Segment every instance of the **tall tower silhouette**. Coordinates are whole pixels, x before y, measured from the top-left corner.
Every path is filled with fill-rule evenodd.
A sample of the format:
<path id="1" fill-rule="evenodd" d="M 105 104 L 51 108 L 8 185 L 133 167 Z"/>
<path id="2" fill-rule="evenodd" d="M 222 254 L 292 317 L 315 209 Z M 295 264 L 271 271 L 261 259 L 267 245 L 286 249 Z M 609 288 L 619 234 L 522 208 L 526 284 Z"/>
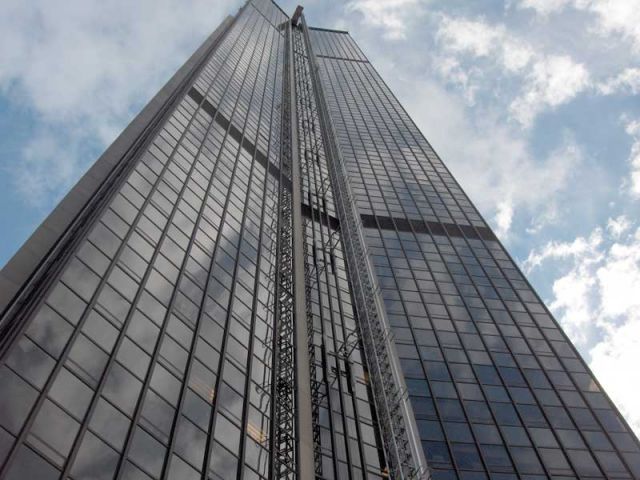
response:
<path id="1" fill-rule="evenodd" d="M 291 17 L 270 0 L 251 0 L 219 27 L 120 135 L 0 273 L 0 479 L 443 479 L 640 479 L 640 447 L 636 437 L 502 245 L 348 32 L 308 27 L 300 6 Z"/>

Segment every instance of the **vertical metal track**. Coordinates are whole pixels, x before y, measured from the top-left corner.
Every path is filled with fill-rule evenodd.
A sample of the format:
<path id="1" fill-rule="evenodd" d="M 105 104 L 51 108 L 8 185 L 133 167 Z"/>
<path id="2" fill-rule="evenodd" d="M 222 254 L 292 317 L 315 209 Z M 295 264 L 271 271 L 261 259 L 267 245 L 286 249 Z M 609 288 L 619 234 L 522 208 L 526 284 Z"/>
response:
<path id="1" fill-rule="evenodd" d="M 314 462 L 314 472 L 316 479 L 322 478 L 321 432 L 319 420 L 320 412 L 320 401 L 322 382 L 317 379 L 316 357 L 315 350 L 314 316 L 312 310 L 312 298 L 315 275 L 315 268 L 309 260 L 310 254 L 306 240 L 304 244 L 305 300 L 305 308 L 307 327 L 307 341 L 309 361 L 312 414 L 312 431 Z M 293 52 L 293 59 L 297 92 L 297 101 L 298 113 L 303 119 L 300 124 L 299 134 L 301 138 L 300 145 L 306 145 L 303 139 L 310 138 L 317 141 L 308 147 L 300 157 L 301 173 L 302 178 L 309 178 L 309 162 L 313 160 L 309 157 L 316 155 L 320 147 L 316 138 L 308 133 L 308 124 L 304 119 L 308 114 L 308 109 L 312 106 L 307 102 L 311 91 L 310 78 L 305 68 L 305 53 L 301 31 L 297 28 L 292 30 Z M 304 231 L 310 228 L 312 220 L 305 220 Z"/>
<path id="2" fill-rule="evenodd" d="M 411 418 L 406 391 L 403 387 L 402 376 L 394 356 L 390 332 L 383 316 L 383 307 L 364 241 L 361 222 L 355 204 L 344 165 L 335 140 L 335 134 L 322 91 L 305 20 L 303 15 L 301 25 L 308 56 L 308 67 L 319 123 L 319 128 L 327 158 L 330 180 L 341 228 L 349 276 L 357 312 L 357 321 L 368 367 L 390 475 L 391 479 L 422 479 L 428 477 L 413 419 Z M 352 347 L 345 342 L 343 354 L 348 356 Z"/>
<path id="3" fill-rule="evenodd" d="M 292 205 L 292 191 L 288 188 L 292 179 L 292 154 L 291 103 L 292 87 L 290 79 L 291 45 L 291 24 L 287 20 L 282 26 L 285 37 L 285 46 L 283 68 L 283 88 L 281 104 L 281 131 L 278 235 L 277 260 L 277 277 L 275 301 L 275 331 L 274 338 L 272 394 L 271 465 L 271 478 L 292 480 L 296 477 L 295 452 L 295 424 L 294 393 L 295 389 L 294 338 L 293 242 Z"/>
<path id="4" fill-rule="evenodd" d="M 320 421 L 320 411 L 330 391 L 342 375 L 346 375 L 350 383 L 351 355 L 359 344 L 358 330 L 347 331 L 343 342 L 332 336 L 332 340 L 326 338 L 322 328 L 316 333 L 318 329 L 314 322 L 313 305 L 314 290 L 322 287 L 317 282 L 327 268 L 326 258 L 333 258 L 341 242 L 339 225 L 328 226 L 329 234 L 314 237 L 316 252 L 321 251 L 317 262 L 310 260 L 316 256 L 310 252 L 308 242 L 304 242 L 305 268 L 305 301 L 307 325 L 309 369 L 312 413 L 312 431 L 315 475 L 316 479 L 323 479 L 322 444 Z M 317 168 L 326 162 L 318 115 L 302 28 L 293 28 L 292 35 L 298 122 L 298 143 L 300 150 L 300 161 L 302 176 L 307 182 L 309 188 L 307 200 L 312 211 L 325 211 L 321 206 L 327 197 L 332 196 L 329 178 L 322 175 L 320 182 L 313 173 L 315 161 Z M 305 221 L 305 235 L 314 229 L 314 222 L 322 221 L 312 213 L 312 218 Z M 317 361 L 322 366 L 322 378 L 318 379 Z M 319 346 L 322 358 L 316 359 L 316 350 Z M 329 356 L 335 364 L 335 368 L 330 368 Z M 302 183 L 300 187 L 304 191 Z"/>

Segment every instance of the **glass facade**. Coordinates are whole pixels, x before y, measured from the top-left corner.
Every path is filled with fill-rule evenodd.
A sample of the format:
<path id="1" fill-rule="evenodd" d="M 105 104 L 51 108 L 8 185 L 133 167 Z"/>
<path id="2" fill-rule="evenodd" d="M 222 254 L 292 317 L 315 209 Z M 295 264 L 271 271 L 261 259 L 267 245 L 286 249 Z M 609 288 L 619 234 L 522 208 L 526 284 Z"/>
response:
<path id="1" fill-rule="evenodd" d="M 135 162 L 135 166 L 73 252 L 2 361 L 0 369 L 0 460 L 5 479 L 122 479 L 265 478 L 268 474 L 274 285 L 278 178 L 269 173 L 269 165 L 279 164 L 280 118 L 276 110 L 282 95 L 283 34 L 275 27 L 287 18 L 268 1 L 245 6 L 174 111 Z"/>
<path id="2" fill-rule="evenodd" d="M 347 32 L 312 29 L 311 37 L 338 145 L 347 169 L 385 305 L 385 311 L 394 336 L 426 460 L 434 479 L 640 478 L 640 450 L 638 442 L 565 335 L 419 130 Z"/>
<path id="3" fill-rule="evenodd" d="M 277 353 L 278 303 L 282 301 L 282 192 L 300 189 L 302 224 L 293 224 L 289 241 L 302 238 L 303 254 L 291 262 L 304 265 L 304 277 L 291 280 L 303 292 L 305 318 L 295 317 L 296 325 L 306 325 L 310 386 L 295 385 L 295 404 L 310 403 L 311 429 L 295 421 L 296 467 L 310 460 L 317 479 L 433 478 L 438 479 L 640 479 L 640 444 L 537 295 L 462 190 L 348 33 L 312 28 L 291 19 L 270 0 L 251 0 L 226 24 L 210 50 L 203 53 L 192 76 L 174 87 L 175 98 L 155 127 L 150 122 L 122 175 L 82 218 L 78 233 L 56 258 L 47 250 L 38 269 L 27 273 L 23 287 L 2 313 L 0 347 L 0 479 L 278 479 L 277 410 L 277 372 L 284 365 Z M 282 147 L 299 162 L 300 178 L 284 173 Z M 283 104 L 293 103 L 290 121 L 283 122 Z M 412 444 L 418 445 L 419 456 L 406 454 Z"/>

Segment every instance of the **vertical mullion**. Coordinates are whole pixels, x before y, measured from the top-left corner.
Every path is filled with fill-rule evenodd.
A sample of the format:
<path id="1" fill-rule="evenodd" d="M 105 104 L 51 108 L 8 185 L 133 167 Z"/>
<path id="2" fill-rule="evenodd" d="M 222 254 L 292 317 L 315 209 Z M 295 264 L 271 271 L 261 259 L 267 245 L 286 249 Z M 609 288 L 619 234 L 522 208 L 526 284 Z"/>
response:
<path id="1" fill-rule="evenodd" d="M 327 402 L 327 407 L 331 441 L 332 461 L 334 472 L 334 477 L 338 479 L 337 459 L 335 453 L 336 443 L 333 410 L 333 402 L 328 374 L 327 355 L 328 339 L 325 326 L 326 308 L 322 300 L 322 275 L 316 263 L 315 274 L 316 280 L 314 289 L 316 293 L 318 302 L 318 315 L 321 332 L 323 354 L 321 359 L 323 375 L 323 380 Z M 318 226 L 321 222 L 320 211 L 320 205 L 316 190 L 316 183 L 314 161 L 310 161 L 312 167 L 308 169 L 309 174 L 309 187 L 312 194 L 312 201 L 316 204 L 316 209 L 311 204 L 312 218 L 310 224 L 311 225 L 314 256 L 317 260 L 317 253 L 318 244 L 322 245 L 322 238 L 320 234 Z M 318 213 L 318 217 L 316 219 L 314 211 Z M 307 133 L 310 139 L 311 134 Z M 306 120 L 308 123 L 308 116 Z"/>
<path id="2" fill-rule="evenodd" d="M 324 267 L 323 272 L 324 282 L 326 286 L 327 304 L 325 307 L 330 324 L 333 339 L 332 344 L 333 355 L 336 367 L 336 379 L 339 402 L 342 427 L 342 433 L 345 440 L 347 466 L 348 465 L 351 471 L 351 455 L 348 446 L 348 430 L 347 423 L 344 417 L 346 413 L 344 405 L 345 401 L 343 388 L 340 376 L 341 374 L 341 360 L 337 354 L 339 351 L 338 344 L 340 340 L 337 335 L 342 323 L 336 316 L 333 308 L 334 300 L 332 294 L 332 288 L 330 280 L 331 275 L 329 271 L 330 259 L 326 257 L 330 254 L 324 248 L 327 243 L 326 237 L 331 235 L 324 231 L 330 229 L 329 225 L 323 225 L 322 218 L 318 218 L 317 226 L 320 237 L 322 248 Z M 313 171 L 315 199 L 319 200 L 325 196 L 321 197 L 318 191 L 318 184 L 322 185 L 323 181 L 322 171 L 320 166 L 313 162 L 312 165 Z M 324 211 L 319 201 L 318 204 L 318 212 Z M 332 381 L 328 389 L 334 382 Z M 338 465 L 336 456 L 336 465 Z"/>

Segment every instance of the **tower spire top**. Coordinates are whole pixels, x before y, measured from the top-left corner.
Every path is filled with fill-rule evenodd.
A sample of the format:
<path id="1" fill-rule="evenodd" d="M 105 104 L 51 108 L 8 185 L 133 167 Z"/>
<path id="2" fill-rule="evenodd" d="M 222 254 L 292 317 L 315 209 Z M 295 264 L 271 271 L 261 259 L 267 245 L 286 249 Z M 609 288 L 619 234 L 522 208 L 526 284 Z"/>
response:
<path id="1" fill-rule="evenodd" d="M 298 5 L 295 10 L 293 15 L 291 18 L 291 22 L 292 26 L 297 26 L 299 20 L 302 14 L 303 8 L 301 5 Z"/>

